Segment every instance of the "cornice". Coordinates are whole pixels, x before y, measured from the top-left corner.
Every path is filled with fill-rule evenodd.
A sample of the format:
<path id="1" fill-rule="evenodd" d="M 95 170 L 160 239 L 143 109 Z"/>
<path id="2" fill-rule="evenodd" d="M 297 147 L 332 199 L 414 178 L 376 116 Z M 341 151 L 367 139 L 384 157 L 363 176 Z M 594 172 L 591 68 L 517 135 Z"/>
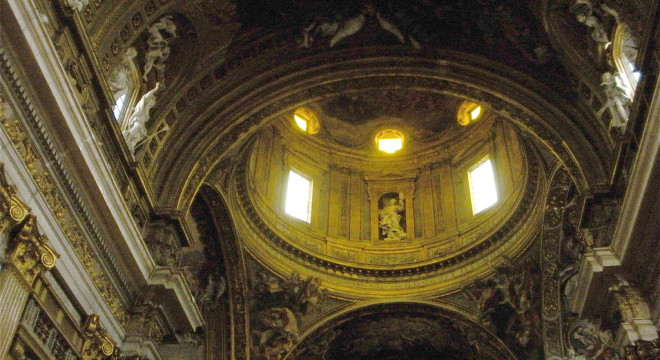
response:
<path id="1" fill-rule="evenodd" d="M 533 155 L 528 159 L 529 175 L 525 189 L 512 215 L 505 221 L 490 236 L 464 251 L 439 260 L 393 267 L 371 266 L 359 266 L 354 264 L 342 263 L 324 256 L 319 256 L 312 252 L 295 246 L 281 237 L 278 230 L 271 228 L 262 218 L 251 199 L 246 177 L 245 161 L 238 165 L 232 180 L 233 193 L 238 195 L 232 197 L 230 203 L 238 231 L 247 250 L 269 267 L 281 267 L 283 263 L 291 264 L 301 273 L 303 268 L 323 278 L 323 274 L 348 281 L 393 282 L 423 282 L 433 277 L 437 279 L 447 275 L 459 267 L 466 267 L 478 272 L 476 262 L 483 261 L 498 263 L 495 259 L 487 260 L 495 255 L 495 248 L 500 249 L 502 245 L 513 246 L 505 256 L 510 257 L 526 249 L 536 236 L 540 211 L 540 191 L 543 187 L 542 172 L 537 159 Z M 424 290 L 416 290 L 409 286 L 405 290 L 407 294 L 437 295 L 437 290 L 428 290 L 436 285 L 423 284 Z M 360 296 L 353 290 L 342 287 L 339 292 L 346 292 L 345 296 Z M 399 290 L 382 285 L 381 291 L 388 295 Z M 451 287 L 458 284 L 449 284 L 452 280 L 441 286 L 445 292 Z M 273 254 L 277 252 L 277 257 L 271 257 L 265 253 Z M 323 281 L 328 288 L 332 288 L 328 281 Z M 516 246 L 509 244 L 514 239 Z M 284 272 L 292 270 L 278 269 Z"/>
<path id="2" fill-rule="evenodd" d="M 182 98 L 158 120 L 172 124 L 171 129 L 152 161 L 148 164 L 156 195 L 161 206 L 186 208 L 203 180 L 224 157 L 233 153 L 253 133 L 271 120 L 296 107 L 319 98 L 363 89 L 389 87 L 409 87 L 448 94 L 485 104 L 493 113 L 509 120 L 549 149 L 551 153 L 562 161 L 583 189 L 607 182 L 604 170 L 613 159 L 607 141 L 598 141 L 602 136 L 593 134 L 600 126 L 594 127 L 584 118 L 590 116 L 570 106 L 559 95 L 531 78 L 488 60 L 456 52 L 435 52 L 430 56 L 414 55 L 407 49 L 392 48 L 387 56 L 375 56 L 376 48 L 360 48 L 315 55 L 304 59 L 293 59 L 279 67 L 269 62 L 256 62 L 244 68 L 219 68 L 220 81 L 205 86 L 201 92 L 197 87 L 192 97 L 181 91 Z"/>
<path id="3" fill-rule="evenodd" d="M 107 247 L 107 242 L 102 236 L 95 222 L 92 218 L 68 172 L 61 157 L 54 148 L 45 127 L 29 97 L 28 92 L 18 76 L 18 71 L 14 68 L 4 47 L 0 47 L 0 81 L 12 95 L 21 111 L 23 126 L 28 127 L 28 132 L 23 134 L 16 133 L 16 131 L 23 131 L 21 125 L 15 124 L 9 133 L 14 135 L 13 142 L 21 138 L 31 139 L 31 144 L 36 147 L 37 151 L 30 149 L 31 157 L 24 159 L 28 168 L 34 168 L 34 161 L 42 162 L 42 167 L 50 172 L 52 195 L 60 198 L 55 202 L 64 208 L 58 209 L 50 209 L 56 214 L 60 225 L 76 248 L 78 255 L 87 265 L 87 270 L 92 278 L 94 278 L 106 301 L 112 308 L 118 311 L 115 315 L 121 323 L 124 316 L 121 310 L 125 305 L 116 303 L 122 299 L 131 299 L 130 289 L 125 275 L 119 270 L 117 262 Z M 91 263 L 99 262 L 98 268 L 109 270 L 110 277 L 106 277 L 104 273 L 99 273 Z M 74 222 L 69 224 L 66 219 L 67 214 L 73 216 Z M 3 126 L 9 126 L 4 121 Z M 63 212 L 66 207 L 69 211 Z"/>

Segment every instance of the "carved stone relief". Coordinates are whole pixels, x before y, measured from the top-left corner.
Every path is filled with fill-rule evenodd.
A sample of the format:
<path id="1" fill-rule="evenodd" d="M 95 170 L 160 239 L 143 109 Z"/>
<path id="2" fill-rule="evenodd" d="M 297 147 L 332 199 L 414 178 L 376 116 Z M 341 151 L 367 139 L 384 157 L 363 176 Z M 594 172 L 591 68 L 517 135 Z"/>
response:
<path id="1" fill-rule="evenodd" d="M 0 122 L 7 133 L 12 144 L 22 159 L 64 232 L 104 299 L 108 304 L 119 322 L 124 325 L 127 318 L 126 311 L 119 294 L 112 284 L 107 273 L 103 271 L 90 242 L 101 243 L 100 236 L 94 228 L 90 218 L 83 217 L 83 227 L 73 218 L 73 214 L 65 206 L 65 198 L 73 198 L 77 208 L 85 208 L 80 203 L 69 177 L 62 169 L 62 160 L 56 155 L 51 143 L 43 133 L 43 125 L 37 115 L 34 108 L 23 89 L 7 57 L 4 49 L 0 46 L 0 70 L 15 91 L 13 95 L 17 97 L 28 124 L 21 123 L 13 112 L 8 106 L 3 104 L 4 111 L 0 116 Z M 37 150 L 37 145 L 32 142 L 24 126 L 34 130 L 40 146 L 43 146 L 49 163 L 48 167 L 44 165 L 44 161 Z M 60 181 L 65 183 L 66 190 L 62 192 L 51 176 L 47 169 L 56 172 Z M 82 214 L 89 214 L 83 210 Z M 120 275 L 118 280 L 123 281 Z"/>
<path id="2" fill-rule="evenodd" d="M 171 40 L 177 37 L 177 27 L 171 16 L 164 16 L 150 26 L 148 30 L 149 34 L 147 40 L 147 49 L 145 53 L 144 64 L 143 78 L 146 82 L 153 68 L 157 71 L 156 79 L 163 79 L 165 63 L 169 57 L 171 52 L 170 44 Z"/>
<path id="3" fill-rule="evenodd" d="M 252 330 L 251 348 L 253 358 L 267 360 L 284 358 L 294 347 L 298 340 L 302 319 L 308 312 L 320 310 L 324 304 L 326 296 L 326 292 L 321 286 L 320 280 L 315 278 L 302 279 L 295 273 L 287 279 L 280 278 L 265 270 L 261 269 L 255 271 L 252 281 L 250 305 L 250 322 Z"/>
<path id="4" fill-rule="evenodd" d="M 514 263 L 505 263 L 498 268 L 496 274 L 489 279 L 477 281 L 464 289 L 465 295 L 476 302 L 478 312 L 477 321 L 506 343 L 513 352 L 522 359 L 543 359 L 544 345 L 541 322 L 541 279 L 538 273 L 538 266 L 533 256 L 528 256 Z M 533 255 L 538 254 L 533 251 Z"/>
<path id="5" fill-rule="evenodd" d="M 168 224 L 162 220 L 150 224 L 148 227 L 147 234 L 145 238 L 145 241 L 148 246 L 157 265 L 162 266 L 175 267 L 179 265 L 181 241 L 178 236 L 176 230 L 172 224 Z"/>

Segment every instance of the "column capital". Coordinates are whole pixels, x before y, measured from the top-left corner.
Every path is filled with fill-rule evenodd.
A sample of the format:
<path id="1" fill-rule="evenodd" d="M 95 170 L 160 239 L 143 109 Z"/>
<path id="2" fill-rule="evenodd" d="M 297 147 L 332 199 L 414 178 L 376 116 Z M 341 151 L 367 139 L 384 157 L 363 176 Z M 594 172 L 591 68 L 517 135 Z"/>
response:
<path id="1" fill-rule="evenodd" d="M 40 235 L 37 228 L 36 218 L 32 215 L 28 215 L 28 219 L 23 222 L 20 229 L 12 239 L 13 249 L 10 253 L 9 261 L 18 271 L 22 277 L 28 284 L 32 284 L 33 281 L 40 272 L 49 270 L 55 266 L 56 261 L 59 256 L 48 244 L 48 240 L 44 235 Z"/>
<path id="2" fill-rule="evenodd" d="M 83 329 L 83 334 L 85 338 L 82 353 L 82 360 L 95 360 L 104 359 L 114 355 L 116 346 L 115 343 L 107 334 L 105 330 L 101 327 L 98 314 L 92 314 L 86 319 Z"/>
<path id="3" fill-rule="evenodd" d="M 0 163 L 0 234 L 25 220 L 31 210 L 25 203 L 16 196 L 16 186 L 8 184 L 4 170 L 4 164 Z"/>

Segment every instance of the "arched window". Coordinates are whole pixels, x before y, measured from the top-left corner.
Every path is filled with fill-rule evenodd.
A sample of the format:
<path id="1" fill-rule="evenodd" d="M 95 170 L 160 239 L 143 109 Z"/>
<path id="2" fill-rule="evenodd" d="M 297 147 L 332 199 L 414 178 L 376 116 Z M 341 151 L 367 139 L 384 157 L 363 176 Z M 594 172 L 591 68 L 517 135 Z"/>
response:
<path id="1" fill-rule="evenodd" d="M 626 95 L 631 99 L 633 99 L 636 87 L 641 77 L 641 72 L 636 69 L 635 64 L 637 56 L 637 44 L 628 27 L 625 24 L 621 23 L 616 26 L 612 43 L 612 56 L 622 84 L 626 91 Z"/>
<path id="2" fill-rule="evenodd" d="M 115 118 L 115 119 L 120 120 L 123 113 L 125 109 L 126 105 L 127 94 L 125 93 L 124 93 L 117 98 L 113 107 L 113 114 Z"/>
<path id="3" fill-rule="evenodd" d="M 137 54 L 134 48 L 128 48 L 120 63 L 114 67 L 108 80 L 109 86 L 113 96 L 114 103 L 112 107 L 113 116 L 119 124 L 122 131 L 126 129 L 127 125 L 127 120 L 131 114 L 130 111 L 136 104 L 141 82 L 138 70 L 133 60 Z"/>

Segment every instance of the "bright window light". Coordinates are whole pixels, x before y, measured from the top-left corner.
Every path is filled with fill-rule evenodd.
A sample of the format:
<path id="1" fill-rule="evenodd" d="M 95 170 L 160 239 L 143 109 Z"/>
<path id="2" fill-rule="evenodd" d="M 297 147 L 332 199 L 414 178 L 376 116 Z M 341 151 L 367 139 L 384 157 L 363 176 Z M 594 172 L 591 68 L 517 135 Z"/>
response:
<path id="1" fill-rule="evenodd" d="M 481 106 L 477 106 L 474 110 L 472 110 L 470 114 L 471 114 L 471 118 L 472 120 L 476 120 L 479 116 L 481 111 Z"/>
<path id="2" fill-rule="evenodd" d="M 293 170 L 290 170 L 288 177 L 288 182 L 285 203 L 285 212 L 289 215 L 308 223 L 310 222 L 311 208 L 312 181 Z"/>
<path id="3" fill-rule="evenodd" d="M 394 153 L 402 148 L 403 144 L 403 140 L 404 136 L 400 131 L 393 129 L 386 129 L 381 131 L 376 135 L 375 140 L 377 144 L 379 150 L 390 154 Z"/>
<path id="4" fill-rule="evenodd" d="M 125 105 L 126 97 L 127 99 L 127 94 L 123 94 L 118 98 L 117 99 L 113 107 L 113 114 L 116 120 L 119 120 L 121 114 Z"/>
<path id="5" fill-rule="evenodd" d="M 475 215 L 490 207 L 498 201 L 498 197 L 493 168 L 491 160 L 487 158 L 481 161 L 476 167 L 468 171 L 469 182 L 473 212 L 474 216 Z"/>
<path id="6" fill-rule="evenodd" d="M 379 150 L 383 151 L 390 154 L 395 152 L 401 149 L 402 147 L 402 140 L 400 139 L 380 139 L 378 143 Z"/>
<path id="7" fill-rule="evenodd" d="M 294 115 L 294 118 L 297 125 L 300 129 L 306 132 L 307 130 L 307 121 L 298 116 L 299 115 Z"/>

